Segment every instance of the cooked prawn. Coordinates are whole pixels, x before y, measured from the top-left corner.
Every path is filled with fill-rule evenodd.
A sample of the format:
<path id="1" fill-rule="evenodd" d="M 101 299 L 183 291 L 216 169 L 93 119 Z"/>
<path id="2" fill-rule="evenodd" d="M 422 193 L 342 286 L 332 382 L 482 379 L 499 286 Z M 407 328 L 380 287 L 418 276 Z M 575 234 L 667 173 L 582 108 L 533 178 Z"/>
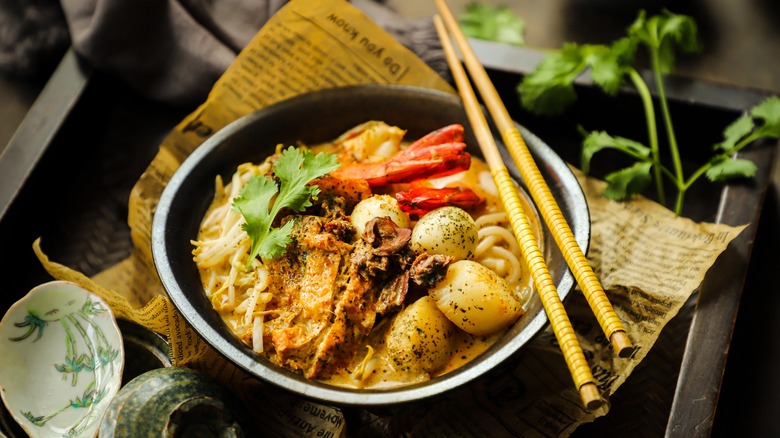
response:
<path id="1" fill-rule="evenodd" d="M 430 211 L 440 207 L 449 206 L 455 206 L 468 210 L 477 208 L 485 204 L 485 198 L 481 196 L 469 188 L 457 186 L 459 187 L 434 188 L 430 187 L 416 187 L 408 190 L 397 192 L 395 196 L 401 209 L 407 213 L 421 216 Z"/>
<path id="2" fill-rule="evenodd" d="M 471 156 L 465 151 L 466 145 L 463 141 L 464 135 L 464 129 L 462 125 L 454 124 L 432 132 L 414 142 L 408 147 L 398 152 L 388 159 L 374 163 L 359 163 L 347 164 L 332 172 L 331 176 L 341 179 L 362 179 L 367 181 L 370 186 L 374 187 L 403 182 L 410 182 L 415 180 L 441 177 L 454 174 L 468 169 L 471 162 Z"/>

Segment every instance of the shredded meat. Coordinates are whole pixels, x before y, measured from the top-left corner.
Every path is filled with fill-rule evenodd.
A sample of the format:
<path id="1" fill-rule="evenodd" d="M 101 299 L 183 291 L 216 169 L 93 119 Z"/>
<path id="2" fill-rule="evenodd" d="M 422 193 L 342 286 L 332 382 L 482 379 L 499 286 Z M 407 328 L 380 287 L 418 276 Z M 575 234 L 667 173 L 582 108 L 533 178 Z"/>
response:
<path id="1" fill-rule="evenodd" d="M 410 274 L 408 269 L 386 283 L 382 289 L 377 300 L 375 309 L 378 314 L 383 315 L 391 312 L 402 307 L 409 290 L 409 284 Z"/>
<path id="2" fill-rule="evenodd" d="M 374 248 L 374 254 L 381 256 L 388 256 L 396 253 L 406 246 L 410 240 L 412 229 L 399 227 L 388 217 L 381 217 L 373 219 L 367 223 L 362 238 Z"/>
<path id="3" fill-rule="evenodd" d="M 344 202 L 337 197 L 322 202 L 320 209 L 324 216 L 296 215 L 287 218 L 295 221 L 289 246 L 283 257 L 265 262 L 269 272 L 269 290 L 275 297 L 266 307 L 269 312 L 264 328 L 264 341 L 269 359 L 287 368 L 298 371 L 308 378 L 326 378 L 349 363 L 357 352 L 363 340 L 372 330 L 378 314 L 383 315 L 401 307 L 408 292 L 410 278 L 419 284 L 428 284 L 443 275 L 451 259 L 446 256 L 416 255 L 408 246 L 412 230 L 398 226 L 389 218 L 378 218 L 369 223 L 361 239 L 352 244 L 351 239 L 355 232 L 343 212 Z"/>
<path id="4" fill-rule="evenodd" d="M 308 378 L 325 377 L 333 368 L 345 366 L 356 350 L 362 337 L 369 332 L 374 323 L 375 315 L 372 311 L 363 311 L 364 302 L 372 303 L 375 288 L 372 282 L 357 277 L 347 258 L 353 246 L 327 230 L 334 229 L 326 218 L 316 216 L 293 216 L 295 223 L 286 255 L 276 260 L 266 261 L 270 276 L 269 290 L 274 293 L 274 298 L 267 308 L 279 310 L 265 323 L 264 340 L 272 348 L 270 359 L 288 368 L 300 371 Z"/>
<path id="5" fill-rule="evenodd" d="M 445 255 L 431 255 L 424 253 L 418 256 L 413 263 L 410 269 L 410 277 L 416 284 L 430 288 L 443 279 L 446 274 L 448 265 L 453 262 L 453 257 Z"/>
<path id="6" fill-rule="evenodd" d="M 374 279 L 382 282 L 409 268 L 416 257 L 408 245 L 411 235 L 411 229 L 399 227 L 388 217 L 371 219 L 367 224 L 362 239 L 356 243 L 349 260 L 359 268 L 358 273 L 366 279 Z"/>
<path id="7" fill-rule="evenodd" d="M 322 216 L 328 220 L 325 224 L 325 230 L 339 239 L 345 241 L 351 241 L 353 237 L 356 233 L 356 229 L 349 219 L 344 210 L 346 206 L 346 201 L 340 197 L 334 197 L 324 200 L 321 205 Z"/>

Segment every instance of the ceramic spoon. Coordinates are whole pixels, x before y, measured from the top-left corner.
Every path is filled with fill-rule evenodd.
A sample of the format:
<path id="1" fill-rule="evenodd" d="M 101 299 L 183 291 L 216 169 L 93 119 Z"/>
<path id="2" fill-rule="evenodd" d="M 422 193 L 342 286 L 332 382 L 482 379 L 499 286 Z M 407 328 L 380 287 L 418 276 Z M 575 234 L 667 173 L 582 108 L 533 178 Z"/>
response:
<path id="1" fill-rule="evenodd" d="M 111 401 L 120 388 L 124 363 L 124 349 L 121 334 L 109 306 L 102 299 L 76 284 L 62 281 L 54 281 L 37 286 L 9 309 L 0 323 L 0 392 L 8 411 L 31 437 L 94 436 Z"/>

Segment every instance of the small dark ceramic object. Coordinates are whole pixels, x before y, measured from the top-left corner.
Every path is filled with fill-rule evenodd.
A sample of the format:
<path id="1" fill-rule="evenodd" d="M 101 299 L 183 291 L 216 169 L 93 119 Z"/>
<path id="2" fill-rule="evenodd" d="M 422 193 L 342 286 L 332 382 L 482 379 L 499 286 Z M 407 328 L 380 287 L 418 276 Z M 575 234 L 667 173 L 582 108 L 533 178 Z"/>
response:
<path id="1" fill-rule="evenodd" d="M 468 149 L 472 154 L 481 155 L 460 100 L 456 96 L 428 89 L 401 86 L 369 85 L 326 90 L 299 96 L 268 107 L 239 119 L 217 132 L 188 157 L 169 182 L 160 199 L 153 222 L 152 243 L 153 256 L 162 282 L 174 304 L 205 341 L 231 361 L 255 376 L 296 393 L 332 404 L 353 405 L 382 405 L 412 401 L 435 396 L 471 381 L 487 372 L 516 353 L 547 325 L 548 321 L 540 300 L 535 294 L 528 304 L 525 315 L 490 349 L 471 362 L 452 372 L 424 383 L 384 390 L 358 390 L 341 388 L 310 380 L 268 362 L 238 340 L 225 325 L 205 295 L 196 266 L 192 259 L 190 240 L 196 239 L 200 222 L 213 197 L 214 177 L 219 174 L 228 181 L 238 164 L 249 161 L 258 163 L 273 152 L 277 144 L 292 145 L 299 143 L 312 144 L 333 139 L 350 128 L 369 120 L 380 120 L 407 130 L 406 138 L 414 139 L 452 123 L 462 123 L 466 128 Z M 589 211 L 581 187 L 566 163 L 547 145 L 522 127 L 521 132 L 583 251 L 587 252 L 590 233 Z M 546 227 L 545 240 L 541 242 L 552 278 L 562 299 L 573 289 L 574 280 Z M 498 142 L 508 169 L 518 182 L 520 177 L 505 147 Z"/>
<path id="2" fill-rule="evenodd" d="M 254 436 L 255 428 L 245 408 L 234 395 L 209 376 L 197 371 L 180 367 L 167 367 L 149 371 L 136 377 L 123 387 L 112 401 L 100 427 L 100 437 L 107 438 L 163 437 L 186 437 L 190 436 L 203 437 L 215 436 L 228 437 Z"/>

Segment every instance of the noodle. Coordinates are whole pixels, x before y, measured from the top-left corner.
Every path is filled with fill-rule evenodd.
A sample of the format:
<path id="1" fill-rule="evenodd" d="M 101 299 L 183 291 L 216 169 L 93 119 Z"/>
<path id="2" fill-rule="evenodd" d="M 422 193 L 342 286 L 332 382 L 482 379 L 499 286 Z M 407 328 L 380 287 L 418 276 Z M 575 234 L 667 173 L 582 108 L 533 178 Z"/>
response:
<path id="1" fill-rule="evenodd" d="M 494 225 L 484 227 L 479 229 L 479 235 L 490 236 L 494 238 L 499 236 L 508 246 L 508 248 L 512 253 L 517 254 L 520 252 L 520 248 L 513 233 L 507 227 Z"/>
<path id="2" fill-rule="evenodd" d="M 263 340 L 263 316 L 257 316 L 253 318 L 252 334 L 253 350 L 257 353 L 262 353 L 264 349 Z"/>
<path id="3" fill-rule="evenodd" d="M 508 228 L 509 222 L 505 211 L 484 214 L 476 218 L 475 221 L 479 229 L 478 234 L 479 240 L 475 254 L 475 260 L 489 267 L 505 278 L 510 288 L 519 294 L 525 286 L 522 282 L 522 266 L 519 258 L 520 248 L 512 231 Z"/>
<path id="4" fill-rule="evenodd" d="M 200 270 L 209 274 L 203 280 L 206 296 L 210 298 L 213 307 L 220 312 L 244 311 L 244 315 L 239 326 L 252 326 L 254 331 L 258 317 L 254 317 L 261 294 L 267 286 L 268 276 L 266 269 L 259 263 L 253 261 L 249 270 L 244 269 L 244 263 L 251 246 L 251 240 L 242 226 L 244 222 L 243 217 L 232 208 L 233 201 L 239 194 L 240 190 L 252 175 L 260 173 L 261 166 L 246 163 L 239 166 L 227 185 L 223 185 L 220 175 L 215 178 L 215 192 L 214 199 L 202 223 L 198 241 L 191 242 L 195 245 L 194 259 Z M 261 327 L 263 317 L 259 317 L 260 323 Z"/>

